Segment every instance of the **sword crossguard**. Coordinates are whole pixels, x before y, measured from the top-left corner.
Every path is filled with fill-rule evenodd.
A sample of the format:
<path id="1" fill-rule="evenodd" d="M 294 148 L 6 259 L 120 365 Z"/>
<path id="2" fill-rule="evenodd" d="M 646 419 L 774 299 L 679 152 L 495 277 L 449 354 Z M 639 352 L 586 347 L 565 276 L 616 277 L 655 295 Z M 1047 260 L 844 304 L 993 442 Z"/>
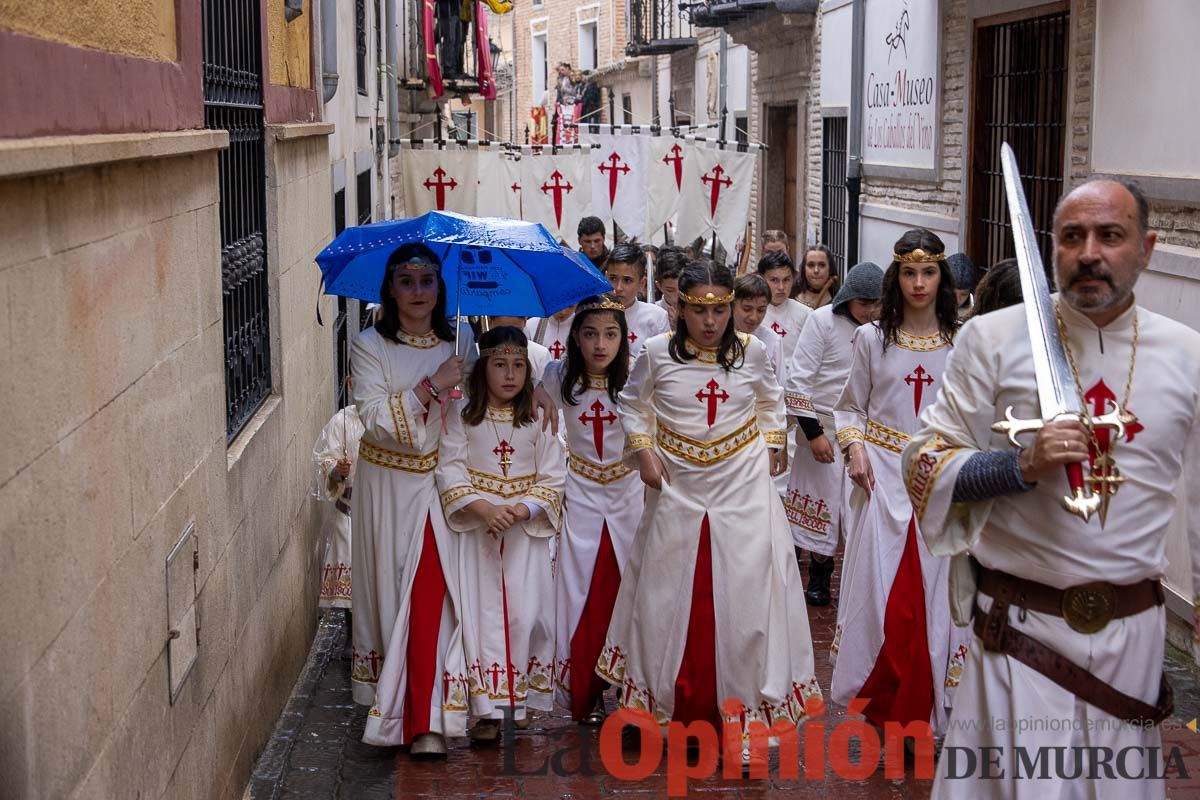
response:
<path id="1" fill-rule="evenodd" d="M 1044 421 L 1039 419 L 1020 419 L 1013 416 L 1013 409 L 1011 405 L 1005 409 L 1005 419 L 994 423 L 991 427 L 992 431 L 1006 434 L 1012 446 L 1021 446 L 1016 436 L 1039 430 L 1045 425 Z M 1134 416 L 1126 413 L 1118 406 L 1108 413 L 1090 418 L 1093 428 L 1108 428 L 1114 430 L 1117 438 L 1124 437 L 1126 430 L 1126 424 L 1135 420 Z"/>

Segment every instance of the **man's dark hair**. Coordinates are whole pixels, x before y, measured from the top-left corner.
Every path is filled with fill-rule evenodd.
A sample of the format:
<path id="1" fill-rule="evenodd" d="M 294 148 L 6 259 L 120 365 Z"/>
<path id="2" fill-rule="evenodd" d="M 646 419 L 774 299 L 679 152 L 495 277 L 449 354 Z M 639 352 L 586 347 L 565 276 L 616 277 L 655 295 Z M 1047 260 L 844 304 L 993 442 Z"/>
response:
<path id="1" fill-rule="evenodd" d="M 605 268 L 614 263 L 623 263 L 630 264 L 638 275 L 643 277 L 646 273 L 647 261 L 645 254 L 637 244 L 627 242 L 616 245 L 609 253 L 605 263 Z"/>
<path id="2" fill-rule="evenodd" d="M 1149 206 L 1148 199 L 1139 185 L 1135 182 L 1129 179 L 1121 177 L 1094 177 L 1088 179 L 1060 197 L 1055 207 L 1053 217 L 1053 224 L 1056 228 L 1063 201 L 1074 191 L 1089 184 L 1103 182 L 1114 183 L 1124 188 L 1135 200 L 1139 233 L 1145 235 L 1149 230 Z"/>
<path id="3" fill-rule="evenodd" d="M 756 272 L 761 275 L 770 270 L 782 268 L 787 269 L 795 275 L 796 269 L 794 263 L 787 253 L 779 251 L 773 251 L 765 254 L 758 262 L 756 268 Z"/>
<path id="4" fill-rule="evenodd" d="M 659 250 L 656 262 L 655 277 L 656 281 L 678 279 L 689 259 L 689 255 L 683 248 L 675 246 L 663 246 Z"/>
<path id="5" fill-rule="evenodd" d="M 771 288 L 764 278 L 758 273 L 747 273 L 737 278 L 734 285 L 735 300 L 750 299 L 765 299 L 769 301 L 772 296 Z"/>
<path id="6" fill-rule="evenodd" d="M 600 234 L 605 236 L 606 232 L 605 225 L 599 217 L 593 216 L 582 217 L 578 225 L 577 232 L 577 236 L 581 238 L 586 235 Z"/>

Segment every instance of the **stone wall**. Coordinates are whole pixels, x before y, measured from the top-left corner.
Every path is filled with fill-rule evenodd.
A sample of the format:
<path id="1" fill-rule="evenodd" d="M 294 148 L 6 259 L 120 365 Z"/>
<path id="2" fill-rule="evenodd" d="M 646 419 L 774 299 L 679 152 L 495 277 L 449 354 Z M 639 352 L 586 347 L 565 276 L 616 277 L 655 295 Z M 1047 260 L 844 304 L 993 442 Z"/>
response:
<path id="1" fill-rule="evenodd" d="M 217 158 L 224 132 L 192 131 L 182 133 L 12 141 L 0 144 L 0 237 L 0 294 L 6 310 L 0 348 L 4 401 L 11 414 L 0 438 L 0 521 L 3 563 L 0 675 L 0 768 L 8 795 L 30 798 L 225 798 L 237 796 L 302 663 L 315 625 L 317 512 L 307 496 L 309 448 L 333 406 L 331 333 L 315 325 L 316 268 L 310 261 L 330 230 L 328 157 L 323 136 L 271 141 L 268 200 L 274 393 L 230 449 L 226 447 L 224 367 Z M 198 657 L 173 705 L 168 690 L 165 559 L 190 521 L 198 535 L 198 568 L 194 576 L 199 626 Z"/>

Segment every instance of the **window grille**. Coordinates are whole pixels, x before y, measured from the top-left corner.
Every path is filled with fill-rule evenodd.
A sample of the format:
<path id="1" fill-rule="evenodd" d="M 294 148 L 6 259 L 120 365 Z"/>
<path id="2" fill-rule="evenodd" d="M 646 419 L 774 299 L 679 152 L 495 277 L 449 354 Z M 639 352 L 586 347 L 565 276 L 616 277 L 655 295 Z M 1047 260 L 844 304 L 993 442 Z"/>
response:
<path id="1" fill-rule="evenodd" d="M 846 186 L 847 160 L 847 117 L 824 117 L 822 137 L 822 179 L 821 242 L 830 250 L 831 270 L 837 274 L 845 274 L 846 244 L 847 191 Z"/>

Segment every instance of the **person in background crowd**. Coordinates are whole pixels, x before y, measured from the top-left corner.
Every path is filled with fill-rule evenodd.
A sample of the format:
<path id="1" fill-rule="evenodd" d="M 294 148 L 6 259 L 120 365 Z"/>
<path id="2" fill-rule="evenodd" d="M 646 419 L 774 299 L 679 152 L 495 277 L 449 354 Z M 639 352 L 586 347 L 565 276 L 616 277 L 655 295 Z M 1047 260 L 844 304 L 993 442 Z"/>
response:
<path id="1" fill-rule="evenodd" d="M 733 312 L 736 331 L 753 335 L 766 345 L 773 370 L 778 379 L 782 369 L 782 340 L 762 324 L 771 298 L 771 290 L 765 279 L 755 272 L 737 277 L 734 284 L 734 295 Z"/>
<path id="2" fill-rule="evenodd" d="M 635 359 L 648 339 L 669 329 L 667 312 L 656 306 L 640 300 L 638 295 L 644 295 L 646 290 L 646 268 L 645 255 L 636 244 L 624 243 L 616 246 L 611 252 L 604 268 L 605 276 L 612 286 L 614 295 L 625 308 L 625 318 L 627 323 L 630 358 Z"/>
<path id="3" fill-rule="evenodd" d="M 972 295 L 980 279 L 980 273 L 968 256 L 963 253 L 954 253 L 946 258 L 953 276 L 960 318 L 965 318 L 970 311 L 973 303 Z"/>
<path id="4" fill-rule="evenodd" d="M 580 119 L 582 123 L 600 123 L 601 99 L 601 92 L 599 87 L 592 76 L 592 72 L 577 71 L 573 72 L 573 79 L 580 88 L 576 91 L 580 108 Z M 616 124 L 615 120 L 611 121 Z"/>
<path id="5" fill-rule="evenodd" d="M 790 245 L 789 238 L 786 232 L 778 229 L 773 229 L 764 231 L 762 237 L 762 245 L 761 252 L 764 256 L 768 253 L 777 252 L 783 253 L 790 256 Z"/>
<path id="6" fill-rule="evenodd" d="M 807 307 L 815 309 L 830 303 L 838 278 L 833 272 L 829 249 L 823 245 L 817 244 L 806 249 L 803 263 L 799 269 L 792 297 Z"/>
<path id="7" fill-rule="evenodd" d="M 678 308 L 678 278 L 689 258 L 687 251 L 682 248 L 674 246 L 665 246 L 660 249 L 656 263 L 655 276 L 655 287 L 661 297 L 654 303 L 668 313 L 669 326 L 674 327 Z"/>
<path id="8" fill-rule="evenodd" d="M 787 369 L 785 396 L 787 412 L 797 423 L 795 454 L 784 500 L 785 510 L 790 521 L 798 562 L 806 549 L 811 556 L 805 596 L 809 605 L 824 606 L 830 603 L 830 581 L 834 566 L 834 557 L 842 529 L 842 517 L 846 488 L 845 473 L 840 448 L 834 447 L 829 438 L 834 432 L 833 409 L 849 375 L 853 351 L 852 342 L 857 328 L 878 318 L 883 271 L 876 265 L 866 261 L 852 268 L 832 304 L 813 311 L 805 325 Z"/>
<path id="9" fill-rule="evenodd" d="M 349 612 L 352 607 L 352 553 L 351 506 L 355 467 L 358 460 L 359 442 L 364 431 L 355 406 L 349 405 L 336 412 L 326 425 L 313 449 L 313 458 L 316 474 L 312 493 L 316 498 L 329 504 L 324 517 L 321 537 L 325 543 L 319 598 L 320 608 L 342 608 Z M 347 378 L 348 387 L 353 379 Z"/>
<path id="10" fill-rule="evenodd" d="M 579 250 L 602 273 L 608 256 L 609 251 L 605 242 L 606 230 L 604 223 L 600 218 L 593 216 L 582 217 L 578 225 L 577 231 Z"/>
<path id="11" fill-rule="evenodd" d="M 971 309 L 970 317 L 976 317 L 1003 308 L 1023 302 L 1023 298 L 1017 259 L 1009 258 L 999 262 L 986 272 L 975 288 L 974 297 L 974 304 Z"/>

